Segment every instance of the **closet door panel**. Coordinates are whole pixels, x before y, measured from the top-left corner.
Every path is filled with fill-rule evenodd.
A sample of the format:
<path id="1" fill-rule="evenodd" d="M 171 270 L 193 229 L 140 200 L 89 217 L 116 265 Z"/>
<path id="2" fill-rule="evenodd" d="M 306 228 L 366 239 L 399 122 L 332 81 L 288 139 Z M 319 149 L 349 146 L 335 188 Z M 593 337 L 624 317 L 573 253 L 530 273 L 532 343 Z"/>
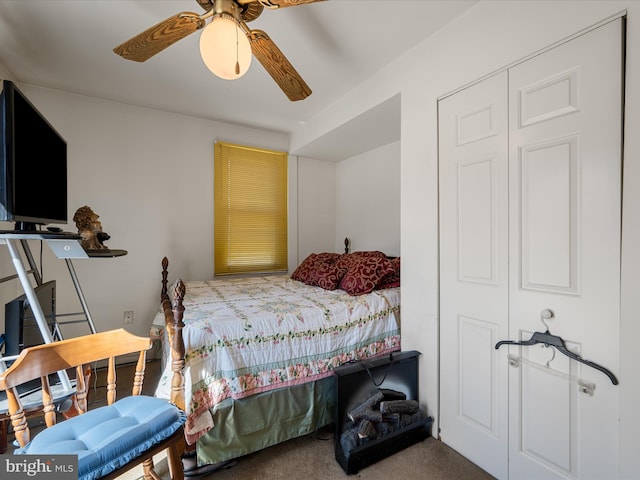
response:
<path id="1" fill-rule="evenodd" d="M 507 159 L 507 73 L 503 72 L 440 102 L 439 108 L 440 140 L 440 205 L 441 213 L 440 236 L 441 288 L 440 328 L 441 387 L 440 418 L 442 440 L 496 477 L 505 478 L 507 474 L 507 366 L 506 351 L 496 351 L 493 347 L 500 338 L 508 334 L 507 315 L 508 309 L 507 224 L 508 220 Z"/>
<path id="2" fill-rule="evenodd" d="M 561 293 L 579 293 L 577 269 L 579 255 L 577 230 L 578 214 L 578 136 L 573 135 L 563 138 L 521 147 L 519 160 L 520 176 L 521 267 L 520 280 L 521 288 Z"/>
<path id="3" fill-rule="evenodd" d="M 619 370 L 621 167 L 622 30 L 620 20 L 602 26 L 510 69 L 509 74 L 510 141 L 509 154 L 510 261 L 509 324 L 510 338 L 528 340 L 534 331 L 545 331 L 540 312 L 549 308 L 555 315 L 546 322 L 551 333 L 565 339 L 574 352 L 615 372 Z M 603 373 L 556 354 L 554 359 L 552 349 L 538 345 L 531 347 L 509 347 L 511 353 L 532 361 L 510 370 L 509 386 L 510 392 L 510 478 L 617 478 L 618 410 L 618 390 Z M 593 396 L 581 395 L 576 378 L 596 384 Z"/>

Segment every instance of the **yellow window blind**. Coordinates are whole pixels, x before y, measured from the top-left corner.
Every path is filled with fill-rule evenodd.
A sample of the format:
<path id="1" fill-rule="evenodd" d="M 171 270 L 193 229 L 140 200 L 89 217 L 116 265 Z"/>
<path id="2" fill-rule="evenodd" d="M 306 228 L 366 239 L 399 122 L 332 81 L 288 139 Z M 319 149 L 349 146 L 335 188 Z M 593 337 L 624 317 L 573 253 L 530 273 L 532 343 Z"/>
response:
<path id="1" fill-rule="evenodd" d="M 216 142 L 214 150 L 214 243 L 215 275 L 246 273 L 287 271 L 287 152 L 272 151 L 220 142 Z"/>

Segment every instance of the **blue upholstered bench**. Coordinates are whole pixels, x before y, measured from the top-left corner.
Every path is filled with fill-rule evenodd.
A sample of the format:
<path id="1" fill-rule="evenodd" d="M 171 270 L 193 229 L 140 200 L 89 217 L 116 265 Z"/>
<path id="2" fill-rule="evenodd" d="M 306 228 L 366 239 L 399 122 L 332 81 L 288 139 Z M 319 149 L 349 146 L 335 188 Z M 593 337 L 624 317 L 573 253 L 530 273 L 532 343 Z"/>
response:
<path id="1" fill-rule="evenodd" d="M 145 351 L 151 347 L 151 339 L 135 336 L 121 329 L 36 346 L 25 349 L 11 367 L 0 375 L 0 389 L 6 390 L 14 432 L 20 446 L 14 453 L 36 455 L 72 454 L 78 456 L 78 479 L 85 480 L 114 478 L 143 462 L 146 478 L 153 478 L 153 456 L 166 449 L 169 465 L 173 478 L 183 479 L 183 468 L 179 457 L 184 449 L 184 435 L 183 428 L 186 418 L 183 409 L 163 399 L 141 395 L 145 364 Z M 75 405 L 80 414 L 57 423 L 55 408 L 48 393 L 50 389 L 48 375 L 58 371 L 64 371 L 77 366 Z M 29 429 L 16 387 L 39 376 L 42 380 L 44 412 L 47 428 L 31 438 Z M 105 358 L 109 359 L 107 378 L 107 405 L 87 411 L 86 365 Z M 115 401 L 115 356 L 139 352 L 131 395 Z"/>

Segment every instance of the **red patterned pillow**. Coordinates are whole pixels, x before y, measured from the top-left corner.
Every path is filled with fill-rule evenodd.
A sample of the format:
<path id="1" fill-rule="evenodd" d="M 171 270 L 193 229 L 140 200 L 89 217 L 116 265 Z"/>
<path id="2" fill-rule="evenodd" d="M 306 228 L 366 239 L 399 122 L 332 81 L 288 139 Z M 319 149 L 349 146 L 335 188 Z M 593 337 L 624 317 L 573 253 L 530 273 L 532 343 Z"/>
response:
<path id="1" fill-rule="evenodd" d="M 363 256 L 362 252 L 356 252 L 349 254 L 343 254 L 336 264 L 340 265 L 346 265 L 346 272 L 339 283 L 339 288 L 351 295 L 361 295 L 373 291 L 381 279 L 394 271 L 394 267 L 390 260 L 383 254 L 381 256 L 376 253 Z"/>
<path id="2" fill-rule="evenodd" d="M 340 268 L 336 263 L 320 262 L 316 266 L 316 274 L 312 284 L 327 290 L 334 290 L 338 287 L 339 283 L 345 272 L 345 270 Z"/>
<path id="3" fill-rule="evenodd" d="M 371 258 L 386 258 L 386 256 L 383 252 L 379 251 L 356 251 L 356 252 L 341 254 L 337 260 L 338 265 L 342 267 L 347 268 L 352 265 L 355 265 L 359 262 L 364 259 Z"/>
<path id="4" fill-rule="evenodd" d="M 394 271 L 382 278 L 375 289 L 381 289 L 399 287 L 400 285 L 400 257 L 396 257 L 390 260 L 394 268 Z"/>
<path id="5" fill-rule="evenodd" d="M 331 290 L 336 289 L 343 274 L 345 269 L 337 266 L 336 260 L 340 255 L 336 253 L 323 253 L 319 254 L 311 254 L 303 261 L 293 273 L 291 278 L 312 286 L 318 286 L 324 289 Z"/>
<path id="6" fill-rule="evenodd" d="M 313 273 L 316 254 L 313 253 L 306 257 L 296 269 L 291 276 L 292 279 L 306 283 L 307 279 L 310 278 L 311 274 Z"/>
<path id="7" fill-rule="evenodd" d="M 315 254 L 315 258 L 318 260 L 326 261 L 327 262 L 334 263 L 339 259 L 341 255 L 337 253 L 328 252 L 324 252 L 324 253 Z"/>

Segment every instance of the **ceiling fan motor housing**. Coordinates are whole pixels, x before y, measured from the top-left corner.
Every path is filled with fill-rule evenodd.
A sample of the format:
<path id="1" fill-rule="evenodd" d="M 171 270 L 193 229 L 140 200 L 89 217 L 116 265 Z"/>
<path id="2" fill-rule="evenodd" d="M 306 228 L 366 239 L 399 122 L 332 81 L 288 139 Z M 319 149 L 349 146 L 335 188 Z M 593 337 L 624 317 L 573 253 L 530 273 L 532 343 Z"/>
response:
<path id="1" fill-rule="evenodd" d="M 233 14 L 235 18 L 248 22 L 252 21 L 259 17 L 264 9 L 264 4 L 258 1 L 234 0 L 197 0 L 200 5 L 206 12 L 210 12 L 214 14 L 225 12 Z"/>

